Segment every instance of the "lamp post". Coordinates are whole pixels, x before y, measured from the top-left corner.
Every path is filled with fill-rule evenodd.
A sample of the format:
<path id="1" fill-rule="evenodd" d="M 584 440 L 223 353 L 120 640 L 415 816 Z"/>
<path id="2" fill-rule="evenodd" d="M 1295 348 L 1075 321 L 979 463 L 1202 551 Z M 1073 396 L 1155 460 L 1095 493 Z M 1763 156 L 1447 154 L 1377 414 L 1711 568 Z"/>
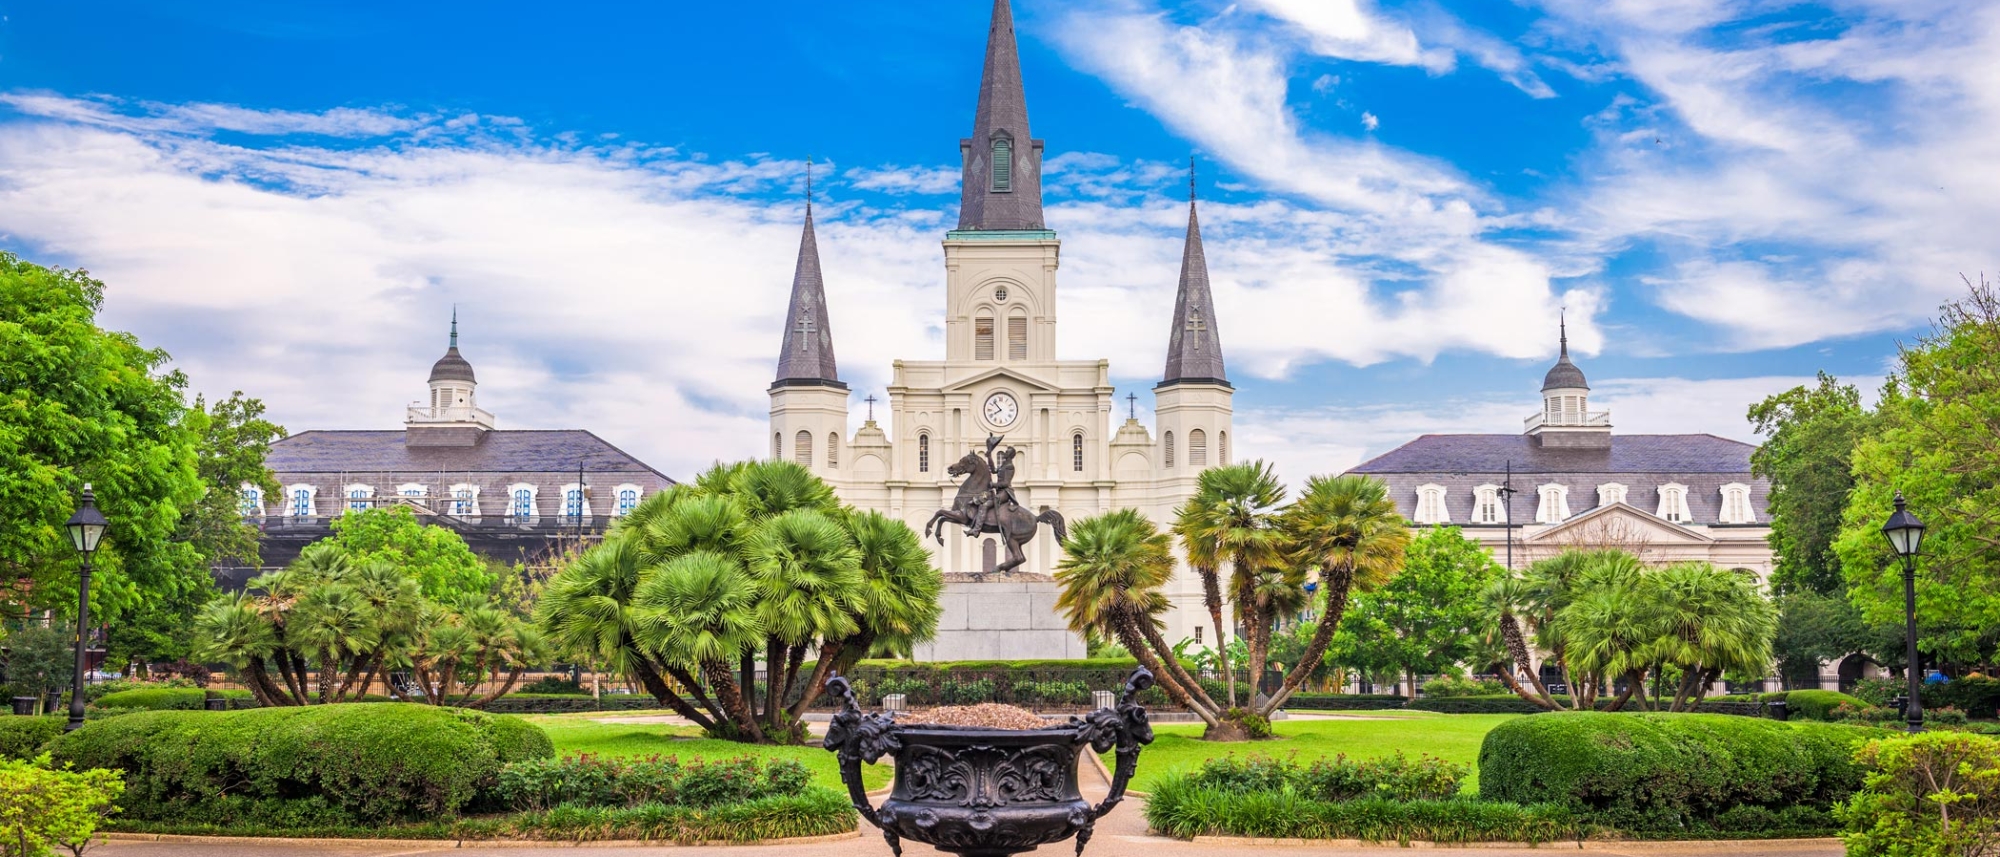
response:
<path id="1" fill-rule="evenodd" d="M 74 731 L 84 724 L 85 697 L 84 690 L 87 667 L 85 643 L 88 620 L 88 594 L 91 570 L 91 558 L 108 526 L 107 520 L 96 507 L 91 486 L 87 483 L 83 489 L 81 506 L 66 523 L 73 545 L 82 556 L 79 583 L 79 611 L 76 627 L 75 669 L 69 715 L 65 731 Z"/>
<path id="2" fill-rule="evenodd" d="M 1905 711 L 1909 733 L 1915 733 L 1923 731 L 1923 711 L 1920 697 L 1921 683 L 1915 613 L 1915 580 L 1916 558 L 1920 551 L 1925 525 L 1907 510 L 1904 498 L 1899 490 L 1894 497 L 1895 511 L 1883 526 L 1882 531 L 1903 561 L 1906 604 L 1906 672 L 1908 679 L 1908 703 Z"/>

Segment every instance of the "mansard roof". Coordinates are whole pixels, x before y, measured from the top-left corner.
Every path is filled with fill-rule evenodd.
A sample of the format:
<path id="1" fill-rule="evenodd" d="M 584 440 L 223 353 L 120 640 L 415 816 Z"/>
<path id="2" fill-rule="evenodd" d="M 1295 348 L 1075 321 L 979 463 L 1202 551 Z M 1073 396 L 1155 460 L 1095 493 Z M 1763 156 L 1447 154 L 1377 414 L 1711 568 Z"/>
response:
<path id="1" fill-rule="evenodd" d="M 587 473 L 650 473 L 672 484 L 670 478 L 587 430 L 497 430 L 485 432 L 476 445 L 464 447 L 409 446 L 404 430 L 312 430 L 274 441 L 265 462 L 282 479 L 284 474 L 352 472 L 520 472 L 574 473 L 580 465 Z"/>
<path id="2" fill-rule="evenodd" d="M 995 0 L 972 135 L 962 141 L 962 196 L 959 231 L 1045 230 L 1040 179 L 1042 141 L 1031 138 L 1018 50 L 1009 0 Z M 993 184 L 994 140 L 1003 138 L 1010 141 L 1011 163 L 1008 189 L 996 190 Z"/>
<path id="3" fill-rule="evenodd" d="M 1519 434 L 1433 434 L 1420 437 L 1354 468 L 1351 472 L 1372 474 L 1502 472 L 1510 465 L 1515 474 L 1696 473 L 1740 474 L 1748 482 L 1752 445 L 1707 434 L 1647 435 L 1613 435 L 1609 449 L 1545 448 L 1536 437 Z"/>

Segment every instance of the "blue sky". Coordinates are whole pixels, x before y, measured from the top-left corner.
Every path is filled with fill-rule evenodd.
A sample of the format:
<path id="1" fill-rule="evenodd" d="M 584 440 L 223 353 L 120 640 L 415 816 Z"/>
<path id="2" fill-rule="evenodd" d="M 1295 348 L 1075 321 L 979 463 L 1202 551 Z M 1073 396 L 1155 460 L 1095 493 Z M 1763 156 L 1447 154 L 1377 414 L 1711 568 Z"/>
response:
<path id="1" fill-rule="evenodd" d="M 1350 0 L 1016 0 L 1032 122 L 1049 147 L 1048 220 L 1064 237 L 1062 356 L 1111 359 L 1118 384 L 1144 394 L 1159 372 L 1184 219 L 1185 158 L 1201 162 L 1204 228 L 1237 399 L 1239 450 L 1276 459 L 1287 479 L 1341 469 L 1423 431 L 1517 431 L 1555 348 L 1555 314 L 1569 306 L 1573 347 L 1621 431 L 1708 431 L 1749 440 L 1744 407 L 1823 368 L 1870 384 L 1965 273 L 1994 270 L 2000 183 L 2000 13 L 1989 3 L 1523 0 L 1513 3 Z M 622 4 L 70 3 L 0 1 L 0 247 L 52 264 L 87 267 L 112 285 L 106 320 L 169 350 L 204 391 L 258 394 L 290 429 L 392 427 L 415 398 L 456 303 L 485 404 L 509 427 L 590 427 L 675 475 L 714 459 L 756 455 L 796 237 L 804 158 L 820 161 L 821 238 L 842 372 L 860 395 L 881 390 L 891 359 L 940 356 L 941 236 L 956 208 L 956 140 L 968 132 L 989 7 L 986 0 Z"/>

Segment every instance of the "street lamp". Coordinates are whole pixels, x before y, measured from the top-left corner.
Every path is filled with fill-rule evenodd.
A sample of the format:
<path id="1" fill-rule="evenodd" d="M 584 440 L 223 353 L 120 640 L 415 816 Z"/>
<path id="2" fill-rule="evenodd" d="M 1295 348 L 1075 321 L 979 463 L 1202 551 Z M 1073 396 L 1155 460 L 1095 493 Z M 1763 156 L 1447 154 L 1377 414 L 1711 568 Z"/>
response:
<path id="1" fill-rule="evenodd" d="M 1898 490 L 1894 499 L 1895 511 L 1881 529 L 1903 562 L 1906 603 L 1906 616 L 1908 703 L 1905 710 L 1909 733 L 1921 732 L 1923 728 L 1923 712 L 1920 697 L 1921 684 L 1915 614 L 1915 569 L 1925 527 L 1921 521 L 1907 510 L 1904 496 Z"/>
<path id="2" fill-rule="evenodd" d="M 81 506 L 66 523 L 74 547 L 82 556 L 79 587 L 79 611 L 76 628 L 75 670 L 69 716 L 65 731 L 74 731 L 84 724 L 86 658 L 85 636 L 88 625 L 88 593 L 91 570 L 91 556 L 96 551 L 108 525 L 106 518 L 96 507 L 91 486 L 87 483 L 83 489 Z"/>

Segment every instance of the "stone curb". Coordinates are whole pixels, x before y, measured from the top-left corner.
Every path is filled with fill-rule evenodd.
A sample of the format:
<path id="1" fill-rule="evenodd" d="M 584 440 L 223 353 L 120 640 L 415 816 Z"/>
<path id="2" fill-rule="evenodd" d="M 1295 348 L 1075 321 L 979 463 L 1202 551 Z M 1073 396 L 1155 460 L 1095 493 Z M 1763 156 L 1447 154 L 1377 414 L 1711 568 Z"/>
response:
<path id="1" fill-rule="evenodd" d="M 1729 840 L 1614 840 L 1558 841 L 1537 843 L 1519 842 L 1480 842 L 1458 843 L 1413 840 L 1405 843 L 1351 839 L 1260 838 L 1223 836 L 1197 836 L 1190 840 L 1193 844 L 1223 847 L 1275 847 L 1378 848 L 1388 846 L 1418 849 L 1512 849 L 1567 848 L 1573 844 L 1582 851 L 1643 851 L 1654 847 L 1678 851 L 1695 850 L 1715 850 L 1737 853 L 1746 849 L 1769 845 L 1840 846 L 1839 838 L 1808 838 Z"/>
<path id="2" fill-rule="evenodd" d="M 111 841 L 249 844 L 278 846 L 325 845 L 335 843 L 343 845 L 429 849 L 495 848 L 628 847 L 740 847 L 820 844 L 860 838 L 862 833 L 856 831 L 807 837 L 746 841 L 698 841 L 685 843 L 668 840 L 604 840 L 596 841 L 548 840 L 404 839 L 319 839 L 107 832 L 96 834 L 96 840 Z"/>

